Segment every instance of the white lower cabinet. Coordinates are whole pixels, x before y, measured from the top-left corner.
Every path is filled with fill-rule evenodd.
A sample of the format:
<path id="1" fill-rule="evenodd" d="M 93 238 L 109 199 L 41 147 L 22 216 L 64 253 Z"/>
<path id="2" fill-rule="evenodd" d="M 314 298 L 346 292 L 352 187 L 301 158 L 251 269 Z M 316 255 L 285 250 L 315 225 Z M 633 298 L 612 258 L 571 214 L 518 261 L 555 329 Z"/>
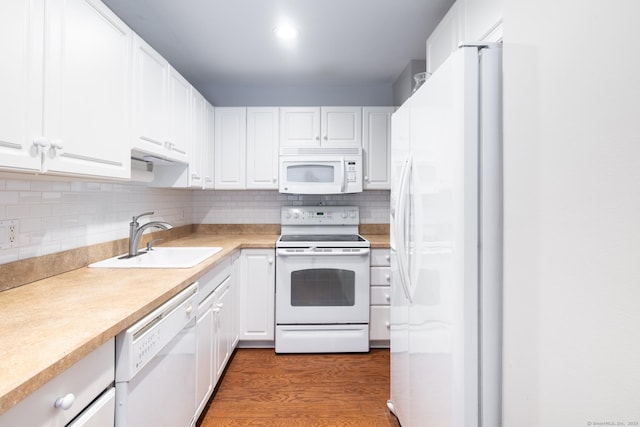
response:
<path id="1" fill-rule="evenodd" d="M 115 342 L 112 338 L 58 376 L 47 383 L 16 405 L 0 416 L 0 427 L 31 426 L 64 427 L 102 427 L 114 425 L 115 402 L 115 392 L 113 386 L 115 375 Z"/>
<path id="2" fill-rule="evenodd" d="M 390 336 L 390 287 L 391 274 L 390 267 L 390 253 L 389 249 L 372 249 L 371 253 L 370 288 L 370 342 L 372 347 L 388 347 Z"/>
<path id="3" fill-rule="evenodd" d="M 240 342 L 252 342 L 248 346 L 259 346 L 272 345 L 274 340 L 275 316 L 275 249 L 245 249 L 241 251 L 240 286 Z"/>
<path id="4" fill-rule="evenodd" d="M 198 418 L 204 409 L 228 362 L 237 342 L 237 307 L 235 279 L 233 275 L 232 262 L 231 256 L 206 274 L 199 280 L 198 309 L 196 328 L 196 412 L 194 420 Z"/>

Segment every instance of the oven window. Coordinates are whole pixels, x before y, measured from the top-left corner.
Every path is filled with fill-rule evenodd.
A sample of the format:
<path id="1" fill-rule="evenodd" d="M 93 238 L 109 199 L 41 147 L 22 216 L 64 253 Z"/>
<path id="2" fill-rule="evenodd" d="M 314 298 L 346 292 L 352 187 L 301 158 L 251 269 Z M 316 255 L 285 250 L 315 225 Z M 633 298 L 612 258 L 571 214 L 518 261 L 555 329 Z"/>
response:
<path id="1" fill-rule="evenodd" d="M 320 268 L 295 271 L 291 273 L 291 306 L 355 306 L 355 272 L 353 271 L 339 269 Z"/>
<path id="2" fill-rule="evenodd" d="M 287 182 L 300 182 L 304 183 L 308 182 L 329 183 L 334 183 L 334 173 L 335 167 L 331 165 L 315 164 L 305 164 L 303 165 L 293 165 L 287 166 Z"/>

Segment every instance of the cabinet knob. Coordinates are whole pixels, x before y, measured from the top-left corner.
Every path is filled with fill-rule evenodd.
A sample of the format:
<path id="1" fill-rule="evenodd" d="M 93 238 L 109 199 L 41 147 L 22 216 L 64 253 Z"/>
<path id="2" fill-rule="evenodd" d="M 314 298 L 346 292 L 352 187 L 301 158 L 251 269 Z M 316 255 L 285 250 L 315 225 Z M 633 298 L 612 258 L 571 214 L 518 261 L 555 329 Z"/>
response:
<path id="1" fill-rule="evenodd" d="M 271 265 L 273 264 L 274 260 L 274 259 L 270 257 L 269 259 L 268 257 L 268 264 Z"/>
<path id="2" fill-rule="evenodd" d="M 385 299 L 386 301 L 390 301 L 390 296 L 389 294 L 385 294 Z"/>
<path id="3" fill-rule="evenodd" d="M 390 261 L 390 255 L 385 255 L 385 259 L 388 261 Z"/>
<path id="4" fill-rule="evenodd" d="M 69 393 L 64 396 L 60 397 L 57 398 L 54 404 L 54 407 L 64 410 L 66 410 L 70 409 L 75 401 L 75 396 L 73 393 Z"/>
<path id="5" fill-rule="evenodd" d="M 390 322 L 388 321 L 384 323 L 386 324 L 385 325 L 387 329 L 390 329 Z"/>
<path id="6" fill-rule="evenodd" d="M 390 274 L 386 274 L 385 277 L 386 281 L 390 282 L 391 277 Z"/>
<path id="7" fill-rule="evenodd" d="M 315 140 L 316 139 L 318 142 L 320 140 L 320 136 L 316 136 Z"/>
<path id="8" fill-rule="evenodd" d="M 47 138 L 43 137 L 38 137 L 33 140 L 33 145 L 37 147 L 44 148 L 48 146 L 48 142 Z"/>
<path id="9" fill-rule="evenodd" d="M 326 141 L 328 140 L 328 136 L 326 134 L 324 137 L 325 142 Z"/>
<path id="10" fill-rule="evenodd" d="M 223 303 L 219 303 L 216 305 L 219 309 L 223 308 L 224 304 Z"/>
<path id="11" fill-rule="evenodd" d="M 63 148 L 62 141 L 60 140 L 54 140 L 53 142 L 52 140 L 50 147 L 56 150 L 63 150 L 64 146 Z"/>

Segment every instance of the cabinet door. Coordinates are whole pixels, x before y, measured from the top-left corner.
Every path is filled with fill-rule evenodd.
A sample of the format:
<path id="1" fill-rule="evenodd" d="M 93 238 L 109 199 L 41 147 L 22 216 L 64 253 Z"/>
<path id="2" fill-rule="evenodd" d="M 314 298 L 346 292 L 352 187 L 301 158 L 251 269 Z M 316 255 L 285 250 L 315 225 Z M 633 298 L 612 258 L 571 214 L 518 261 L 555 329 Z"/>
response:
<path id="1" fill-rule="evenodd" d="M 206 122 L 205 137 L 203 143 L 204 185 L 205 189 L 214 189 L 214 149 L 215 127 L 215 109 L 210 103 L 206 102 L 205 109 L 205 118 Z"/>
<path id="2" fill-rule="evenodd" d="M 214 334 L 216 354 L 215 359 L 215 373 L 216 383 L 222 375 L 231 354 L 232 337 L 231 336 L 232 320 L 230 316 L 235 312 L 230 303 L 230 288 L 231 280 L 229 276 L 214 292 L 215 297 L 215 301 L 213 310 L 216 317 L 216 322 Z"/>
<path id="3" fill-rule="evenodd" d="M 284 107 L 280 109 L 280 147 L 320 147 L 320 108 L 316 107 Z"/>
<path id="4" fill-rule="evenodd" d="M 205 146 L 206 128 L 207 124 L 206 119 L 206 109 L 205 111 L 206 102 L 203 96 L 191 87 L 192 106 L 191 127 L 189 153 L 189 187 L 205 188 L 204 174 L 205 162 Z"/>
<path id="5" fill-rule="evenodd" d="M 246 188 L 251 189 L 278 189 L 279 110 L 277 107 L 264 107 L 260 108 L 247 108 L 247 182 Z"/>
<path id="6" fill-rule="evenodd" d="M 326 147 L 361 147 L 362 139 L 362 107 L 321 107 L 321 136 L 322 134 L 321 146 Z"/>
<path id="7" fill-rule="evenodd" d="M 274 324 L 275 320 L 274 313 L 275 289 L 275 266 L 274 262 L 275 256 L 274 249 L 248 249 L 241 252 L 240 303 L 240 340 L 274 341 Z"/>
<path id="8" fill-rule="evenodd" d="M 447 13 L 435 29 L 428 38 L 426 44 L 426 71 L 432 73 L 458 48 L 458 44 L 465 39 L 465 18 L 463 1 L 457 1 L 451 7 Z"/>
<path id="9" fill-rule="evenodd" d="M 244 189 L 246 186 L 245 172 L 246 168 L 246 108 L 242 107 L 217 107 L 215 110 L 215 139 L 214 143 L 215 147 L 215 182 L 214 187 L 217 189 Z"/>
<path id="10" fill-rule="evenodd" d="M 0 115 L 1 119 L 0 132 L 0 169 L 17 169 L 31 171 L 41 171 L 41 150 L 34 142 L 34 138 L 42 135 L 42 106 L 43 57 L 44 3 L 33 0 L 2 0 L 0 4 L 0 50 L 3 56 L 2 66 L 0 68 Z"/>
<path id="11" fill-rule="evenodd" d="M 187 154 L 190 146 L 190 131 L 192 123 L 190 115 L 190 111 L 192 103 L 192 89 L 190 83 L 181 76 L 176 70 L 169 66 L 168 89 L 168 105 L 170 129 L 169 138 L 165 148 L 168 150 L 167 157 L 182 162 L 187 163 L 191 160 Z"/>
<path id="12" fill-rule="evenodd" d="M 133 141 L 133 148 L 149 154 L 164 157 L 166 153 L 166 144 L 169 139 L 169 126 L 167 122 L 168 112 L 168 74 L 169 65 L 167 61 L 141 38 L 135 35 L 133 44 L 134 70 L 134 105 L 135 137 Z"/>
<path id="13" fill-rule="evenodd" d="M 129 145 L 130 101 L 131 30 L 102 3 L 97 0 L 53 0 L 47 14 L 47 24 L 45 38 L 45 76 L 44 133 L 50 144 L 46 150 L 43 170 L 67 173 L 128 179 L 130 175 L 130 149 Z"/>
<path id="14" fill-rule="evenodd" d="M 197 415 L 202 412 L 213 390 L 214 378 L 214 343 L 213 339 L 214 335 L 214 317 L 213 306 L 215 297 L 212 293 L 199 305 L 196 332 L 196 401 Z"/>
<path id="15" fill-rule="evenodd" d="M 364 178 L 363 189 L 390 189 L 390 168 L 391 146 L 391 115 L 394 111 L 394 107 L 363 107 L 363 134 Z"/>

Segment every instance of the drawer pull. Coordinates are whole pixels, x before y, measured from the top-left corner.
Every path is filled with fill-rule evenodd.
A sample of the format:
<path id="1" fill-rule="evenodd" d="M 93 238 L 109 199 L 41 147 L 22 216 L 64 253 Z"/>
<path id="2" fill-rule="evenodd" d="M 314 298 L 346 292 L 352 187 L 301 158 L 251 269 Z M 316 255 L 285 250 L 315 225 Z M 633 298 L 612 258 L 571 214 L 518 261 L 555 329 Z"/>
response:
<path id="1" fill-rule="evenodd" d="M 55 407 L 63 410 L 67 410 L 70 409 L 75 401 L 75 396 L 73 393 L 69 393 L 65 395 L 65 396 L 57 398 L 54 404 Z"/>

